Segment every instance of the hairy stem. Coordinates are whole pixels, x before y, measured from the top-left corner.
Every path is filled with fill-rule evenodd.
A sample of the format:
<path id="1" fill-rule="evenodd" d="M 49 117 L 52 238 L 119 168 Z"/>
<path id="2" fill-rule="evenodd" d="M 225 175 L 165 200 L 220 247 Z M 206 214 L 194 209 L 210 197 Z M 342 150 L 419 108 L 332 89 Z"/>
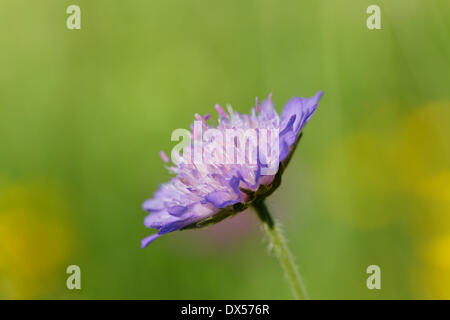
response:
<path id="1" fill-rule="evenodd" d="M 277 257 L 291 286 L 295 299 L 303 300 L 308 298 L 299 273 L 294 261 L 293 257 L 287 246 L 286 240 L 285 239 L 280 231 L 279 226 L 274 221 L 264 202 L 260 201 L 253 203 L 253 207 L 254 207 L 258 216 L 263 223 L 264 230 L 267 234 L 271 244 L 275 251 Z"/>

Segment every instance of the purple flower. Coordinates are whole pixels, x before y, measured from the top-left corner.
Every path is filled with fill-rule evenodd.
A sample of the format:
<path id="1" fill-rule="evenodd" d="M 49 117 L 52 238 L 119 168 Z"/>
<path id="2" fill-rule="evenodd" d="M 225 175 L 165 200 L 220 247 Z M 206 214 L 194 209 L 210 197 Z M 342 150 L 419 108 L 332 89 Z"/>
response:
<path id="1" fill-rule="evenodd" d="M 219 114 L 217 127 L 208 124 L 209 115 L 203 116 L 196 114 L 196 119 L 200 127 L 192 125 L 192 140 L 186 150 L 194 152 L 196 140 L 202 143 L 201 157 L 205 155 L 208 149 L 216 150 L 216 162 L 199 163 L 186 157 L 184 162 L 178 162 L 167 169 L 177 175 L 168 182 L 161 185 L 152 198 L 143 203 L 143 209 L 151 213 L 143 220 L 146 227 L 157 229 L 157 233 L 151 235 L 142 240 L 140 247 L 144 248 L 161 235 L 177 230 L 202 227 L 219 221 L 244 210 L 254 202 L 262 200 L 272 193 L 280 184 L 282 175 L 300 139 L 302 130 L 317 108 L 322 92 L 319 92 L 311 98 L 303 98 L 295 97 L 289 100 L 279 116 L 275 110 L 270 96 L 259 105 L 258 100 L 249 115 L 236 112 L 228 106 L 228 114 L 217 104 L 216 109 Z M 244 153 L 244 162 L 229 161 L 222 151 L 224 145 L 216 139 L 206 139 L 199 135 L 199 131 L 215 128 L 215 133 L 227 133 L 231 130 L 258 129 L 257 141 L 249 139 L 243 143 L 244 150 L 247 145 L 251 151 Z M 269 167 L 274 154 L 276 155 L 276 169 L 273 173 Z M 166 164 L 170 159 L 161 151 L 161 157 Z M 232 146 L 237 147 L 237 141 L 233 137 Z M 271 133 L 263 139 L 265 130 Z M 255 162 L 250 161 L 253 155 Z"/>

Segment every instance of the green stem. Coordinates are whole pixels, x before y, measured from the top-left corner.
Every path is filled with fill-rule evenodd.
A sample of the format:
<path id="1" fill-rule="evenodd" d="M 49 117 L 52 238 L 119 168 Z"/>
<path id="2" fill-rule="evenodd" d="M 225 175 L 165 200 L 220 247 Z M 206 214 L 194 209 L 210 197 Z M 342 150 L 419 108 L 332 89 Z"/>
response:
<path id="1" fill-rule="evenodd" d="M 258 216 L 263 223 L 263 226 L 275 251 L 277 257 L 291 286 L 295 299 L 301 300 L 308 299 L 308 297 L 302 282 L 301 278 L 294 261 L 293 257 L 288 248 L 285 239 L 279 229 L 279 226 L 274 221 L 271 215 L 263 201 L 253 202 L 253 207 L 254 207 Z"/>

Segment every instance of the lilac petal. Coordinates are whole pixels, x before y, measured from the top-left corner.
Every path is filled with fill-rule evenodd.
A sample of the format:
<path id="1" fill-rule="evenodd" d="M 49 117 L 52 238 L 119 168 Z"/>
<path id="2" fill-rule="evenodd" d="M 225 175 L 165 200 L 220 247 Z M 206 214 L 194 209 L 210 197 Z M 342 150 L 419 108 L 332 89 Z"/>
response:
<path id="1" fill-rule="evenodd" d="M 162 235 L 174 231 L 181 229 L 184 227 L 197 221 L 199 221 L 213 215 L 218 211 L 211 205 L 201 205 L 200 202 L 189 206 L 189 216 L 181 219 L 177 217 L 171 215 L 165 210 L 160 211 L 152 213 L 145 218 L 144 224 L 148 227 L 154 228 L 159 230 L 157 234 Z M 149 243 L 155 239 L 150 238 Z"/>
<path id="2" fill-rule="evenodd" d="M 174 222 L 164 225 L 158 232 L 159 235 L 162 235 L 171 232 L 179 230 L 199 220 L 199 218 L 195 216 L 193 216 L 186 219 L 174 221 Z"/>
<path id="3" fill-rule="evenodd" d="M 295 142 L 297 139 L 297 134 L 292 128 L 288 130 L 287 130 L 282 134 L 284 135 L 280 135 L 279 144 L 279 156 L 280 162 L 284 160 L 290 151 L 291 147 Z"/>
<path id="4" fill-rule="evenodd" d="M 206 195 L 205 199 L 209 202 L 213 204 L 216 208 L 223 208 L 229 205 L 239 202 L 239 199 L 233 200 L 229 199 L 230 195 L 229 193 L 222 191 L 214 191 Z"/>
<path id="5" fill-rule="evenodd" d="M 229 183 L 230 187 L 234 190 L 236 194 L 239 194 L 239 185 L 242 178 L 241 174 L 239 172 L 238 176 L 234 176 L 230 179 Z"/>
<path id="6" fill-rule="evenodd" d="M 258 186 L 261 173 L 261 163 L 258 162 L 254 169 L 249 170 L 249 174 L 245 176 L 243 176 L 240 172 L 241 177 L 239 181 L 239 183 L 234 191 L 238 194 L 242 194 L 241 190 L 240 192 L 240 187 L 241 187 L 248 190 L 248 189 L 253 190 L 257 189 Z M 253 181 L 255 182 L 250 181 L 250 178 L 253 171 L 254 176 Z"/>
<path id="7" fill-rule="evenodd" d="M 144 226 L 156 229 L 160 229 L 162 225 L 175 221 L 177 218 L 171 215 L 165 210 L 162 210 L 157 212 L 153 212 L 145 217 L 144 222 Z"/>
<path id="8" fill-rule="evenodd" d="M 196 203 L 191 205 L 189 209 L 189 214 L 181 219 L 177 218 L 177 219 L 163 225 L 158 232 L 160 235 L 179 230 L 189 225 L 207 218 L 212 216 L 220 210 L 212 206 L 211 204 L 203 205 L 200 203 Z"/>
<path id="9" fill-rule="evenodd" d="M 289 100 L 286 104 L 281 113 L 281 126 L 280 128 L 281 132 L 285 131 L 285 130 L 293 116 L 295 116 L 295 125 L 299 125 L 298 124 L 301 120 L 301 114 L 302 110 L 303 102 L 302 98 L 298 97 L 294 97 Z"/>
<path id="10" fill-rule="evenodd" d="M 261 166 L 262 165 L 258 164 L 255 174 L 255 183 L 252 187 L 251 185 L 252 188 L 256 188 L 259 182 L 259 180 L 261 176 Z"/>
<path id="11" fill-rule="evenodd" d="M 147 237 L 142 240 L 141 241 L 141 247 L 142 249 L 146 247 L 152 242 L 159 237 L 160 237 L 160 234 L 156 233 L 157 234 L 153 234 Z"/>
<path id="12" fill-rule="evenodd" d="M 279 159 L 281 163 L 288 155 L 291 149 L 291 147 L 295 142 L 297 138 L 297 134 L 293 129 L 293 124 L 297 116 L 293 115 L 286 126 L 280 134 L 279 141 Z"/>
<path id="13" fill-rule="evenodd" d="M 310 119 L 317 107 L 319 101 L 323 94 L 320 90 L 317 94 L 310 98 L 303 98 L 295 97 L 289 100 L 286 104 L 282 111 L 281 116 L 281 131 L 284 131 L 285 127 L 288 125 L 289 121 L 293 115 L 297 115 L 293 126 L 295 132 L 298 133 Z"/>
<path id="14" fill-rule="evenodd" d="M 291 116 L 288 122 L 284 127 L 280 133 L 279 134 L 280 137 L 284 135 L 293 129 L 293 126 L 297 116 L 295 114 Z"/>
<path id="15" fill-rule="evenodd" d="M 279 159 L 281 163 L 289 154 L 290 150 L 290 148 L 291 144 L 287 143 L 287 141 L 285 140 L 281 140 L 279 146 Z"/>
<path id="16" fill-rule="evenodd" d="M 188 207 L 189 206 L 184 206 L 176 205 L 168 208 L 168 212 L 170 215 L 178 217 L 182 215 L 187 211 Z"/>
<path id="17" fill-rule="evenodd" d="M 147 211 L 158 211 L 163 209 L 164 207 L 164 202 L 158 199 L 148 199 L 142 204 L 142 208 Z"/>

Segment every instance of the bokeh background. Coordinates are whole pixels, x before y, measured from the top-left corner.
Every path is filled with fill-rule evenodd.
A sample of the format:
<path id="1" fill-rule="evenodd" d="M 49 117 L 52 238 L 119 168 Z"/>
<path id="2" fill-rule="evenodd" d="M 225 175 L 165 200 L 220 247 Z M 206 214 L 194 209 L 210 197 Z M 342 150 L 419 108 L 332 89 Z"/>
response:
<path id="1" fill-rule="evenodd" d="M 174 144 L 169 138 L 173 128 L 187 128 L 195 112 L 210 113 L 215 103 L 227 104 L 244 113 L 253 105 L 255 96 L 263 98 L 272 91 L 277 110 L 293 95 L 310 96 L 322 89 L 325 94 L 278 191 L 267 202 L 272 211 L 282 221 L 311 298 L 410 299 L 450 299 L 450 2 L 446 0 L 343 0 L 287 1 L 257 0 L 249 1 L 151 0 L 114 1 L 98 0 L 0 1 L 0 298 L 21 299 L 288 299 L 292 296 L 275 257 L 270 255 L 255 214 L 248 212 L 205 230 L 176 232 L 160 239 L 144 250 L 139 249 L 140 240 L 153 231 L 144 228 L 141 202 L 152 195 L 160 183 L 171 178 L 158 155 L 159 150 L 170 151 Z M 66 29 L 66 7 L 74 3 L 81 7 L 82 30 Z M 366 8 L 373 3 L 380 5 L 382 29 L 371 31 L 366 28 Z M 81 266 L 82 290 L 66 289 L 66 267 L 72 264 Z M 373 264 L 381 266 L 381 290 L 366 289 L 366 267 Z"/>

